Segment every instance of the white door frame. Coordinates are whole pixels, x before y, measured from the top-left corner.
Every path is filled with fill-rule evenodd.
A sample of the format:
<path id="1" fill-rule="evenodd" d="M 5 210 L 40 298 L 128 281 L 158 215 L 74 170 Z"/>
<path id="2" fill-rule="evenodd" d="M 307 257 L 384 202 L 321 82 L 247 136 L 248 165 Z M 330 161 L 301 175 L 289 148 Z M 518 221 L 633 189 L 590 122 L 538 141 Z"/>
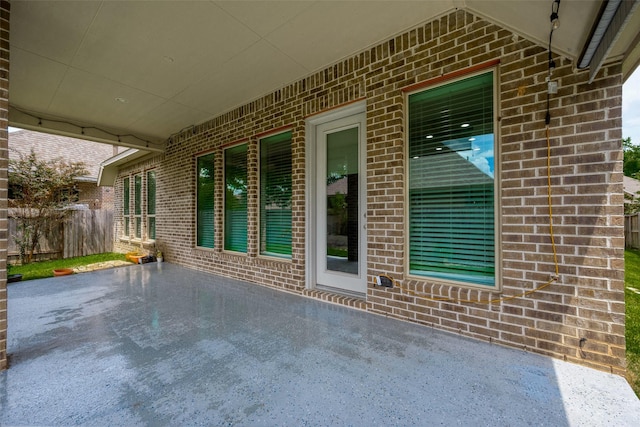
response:
<path id="1" fill-rule="evenodd" d="M 366 101 L 361 101 L 347 106 L 310 117 L 306 122 L 306 175 L 305 183 L 306 193 L 306 224 L 305 255 L 306 289 L 317 289 L 317 262 L 318 248 L 316 235 L 318 228 L 317 195 L 317 171 L 318 160 L 316 155 L 317 143 L 316 131 L 318 126 L 337 120 L 366 113 Z M 358 291 L 343 290 L 344 293 L 353 293 L 361 296 L 366 294 L 366 277 L 367 273 L 366 246 L 366 220 L 363 213 L 360 218 L 361 224 L 360 230 L 361 234 L 360 243 L 359 269 L 363 287 Z M 360 209 L 362 213 L 366 212 L 366 142 L 366 120 L 361 129 L 359 155 L 359 173 L 362 178 L 362 188 L 360 196 Z"/>

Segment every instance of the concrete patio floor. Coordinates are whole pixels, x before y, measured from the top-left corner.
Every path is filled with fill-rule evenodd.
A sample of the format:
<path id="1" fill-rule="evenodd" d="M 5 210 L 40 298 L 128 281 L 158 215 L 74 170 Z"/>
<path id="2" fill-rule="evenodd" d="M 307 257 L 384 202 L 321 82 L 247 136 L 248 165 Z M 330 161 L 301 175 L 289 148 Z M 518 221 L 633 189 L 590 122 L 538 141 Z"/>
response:
<path id="1" fill-rule="evenodd" d="M 468 339 L 424 327 L 191 270 L 165 263 L 140 265 L 9 285 L 8 292 L 10 369 L 0 374 L 0 425 L 325 425 L 383 426 L 434 425 L 487 425 L 612 426 L 639 425 L 640 404 L 624 378 L 518 350 Z"/>

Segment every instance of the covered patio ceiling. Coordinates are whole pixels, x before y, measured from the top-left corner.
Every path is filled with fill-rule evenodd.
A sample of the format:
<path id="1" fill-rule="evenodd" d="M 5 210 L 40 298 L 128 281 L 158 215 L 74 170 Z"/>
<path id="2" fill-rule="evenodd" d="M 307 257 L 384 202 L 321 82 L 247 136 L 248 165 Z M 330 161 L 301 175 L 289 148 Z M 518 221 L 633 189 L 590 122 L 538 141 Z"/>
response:
<path id="1" fill-rule="evenodd" d="M 466 9 L 545 45 L 548 41 L 552 0 L 314 1 L 35 1 L 12 0 L 11 7 L 10 125 L 154 151 L 163 151 L 165 143 L 171 135 L 237 107 L 417 25 L 457 9 Z M 577 63 L 590 39 L 604 3 L 599 0 L 562 0 L 559 12 L 561 26 L 553 35 L 553 49 Z M 640 7 L 632 0 L 620 28 L 609 41 L 604 60 L 623 58 L 625 79 L 639 63 L 638 34 L 640 27 Z"/>

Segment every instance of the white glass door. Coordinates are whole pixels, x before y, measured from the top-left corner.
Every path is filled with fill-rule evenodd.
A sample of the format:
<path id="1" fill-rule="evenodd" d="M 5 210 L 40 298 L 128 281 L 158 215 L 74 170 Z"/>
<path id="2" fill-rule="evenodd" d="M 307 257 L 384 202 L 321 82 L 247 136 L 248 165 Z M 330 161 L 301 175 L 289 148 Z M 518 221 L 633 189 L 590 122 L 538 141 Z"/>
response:
<path id="1" fill-rule="evenodd" d="M 361 294 L 366 293 L 366 211 L 365 138 L 365 114 L 359 114 L 320 124 L 316 127 L 316 135 L 315 208 L 315 273 L 316 285 Z"/>

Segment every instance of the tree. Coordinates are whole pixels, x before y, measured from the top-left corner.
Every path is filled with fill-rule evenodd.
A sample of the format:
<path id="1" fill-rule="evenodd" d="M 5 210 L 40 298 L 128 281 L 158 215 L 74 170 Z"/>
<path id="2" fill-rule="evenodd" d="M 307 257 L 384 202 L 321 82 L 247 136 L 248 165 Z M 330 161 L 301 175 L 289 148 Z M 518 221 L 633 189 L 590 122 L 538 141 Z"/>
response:
<path id="1" fill-rule="evenodd" d="M 635 145 L 631 142 L 631 138 L 629 137 L 622 140 L 623 144 L 623 175 L 636 179 L 640 178 L 640 146 Z M 635 196 L 625 194 L 624 212 L 626 216 L 628 214 L 633 214 L 640 211 L 640 200 Z"/>
<path id="2" fill-rule="evenodd" d="M 623 175 L 634 178 L 638 178 L 638 172 L 640 172 L 640 146 L 632 144 L 630 136 L 629 138 L 623 139 Z"/>
<path id="3" fill-rule="evenodd" d="M 13 237 L 20 251 L 20 258 L 22 263 L 30 263 L 43 235 L 54 227 L 61 225 L 70 212 L 69 205 L 77 200 L 77 195 L 73 190 L 75 179 L 88 174 L 83 162 L 66 162 L 61 159 L 56 159 L 47 161 L 38 159 L 33 150 L 28 155 L 20 155 L 19 160 L 9 160 L 9 187 L 11 194 L 9 208 L 9 216 L 16 219 L 17 231 Z"/>
<path id="4" fill-rule="evenodd" d="M 640 201 L 634 197 L 626 194 L 624 196 L 625 203 L 624 201 L 624 214 L 627 215 L 636 214 L 634 213 L 640 212 Z"/>

